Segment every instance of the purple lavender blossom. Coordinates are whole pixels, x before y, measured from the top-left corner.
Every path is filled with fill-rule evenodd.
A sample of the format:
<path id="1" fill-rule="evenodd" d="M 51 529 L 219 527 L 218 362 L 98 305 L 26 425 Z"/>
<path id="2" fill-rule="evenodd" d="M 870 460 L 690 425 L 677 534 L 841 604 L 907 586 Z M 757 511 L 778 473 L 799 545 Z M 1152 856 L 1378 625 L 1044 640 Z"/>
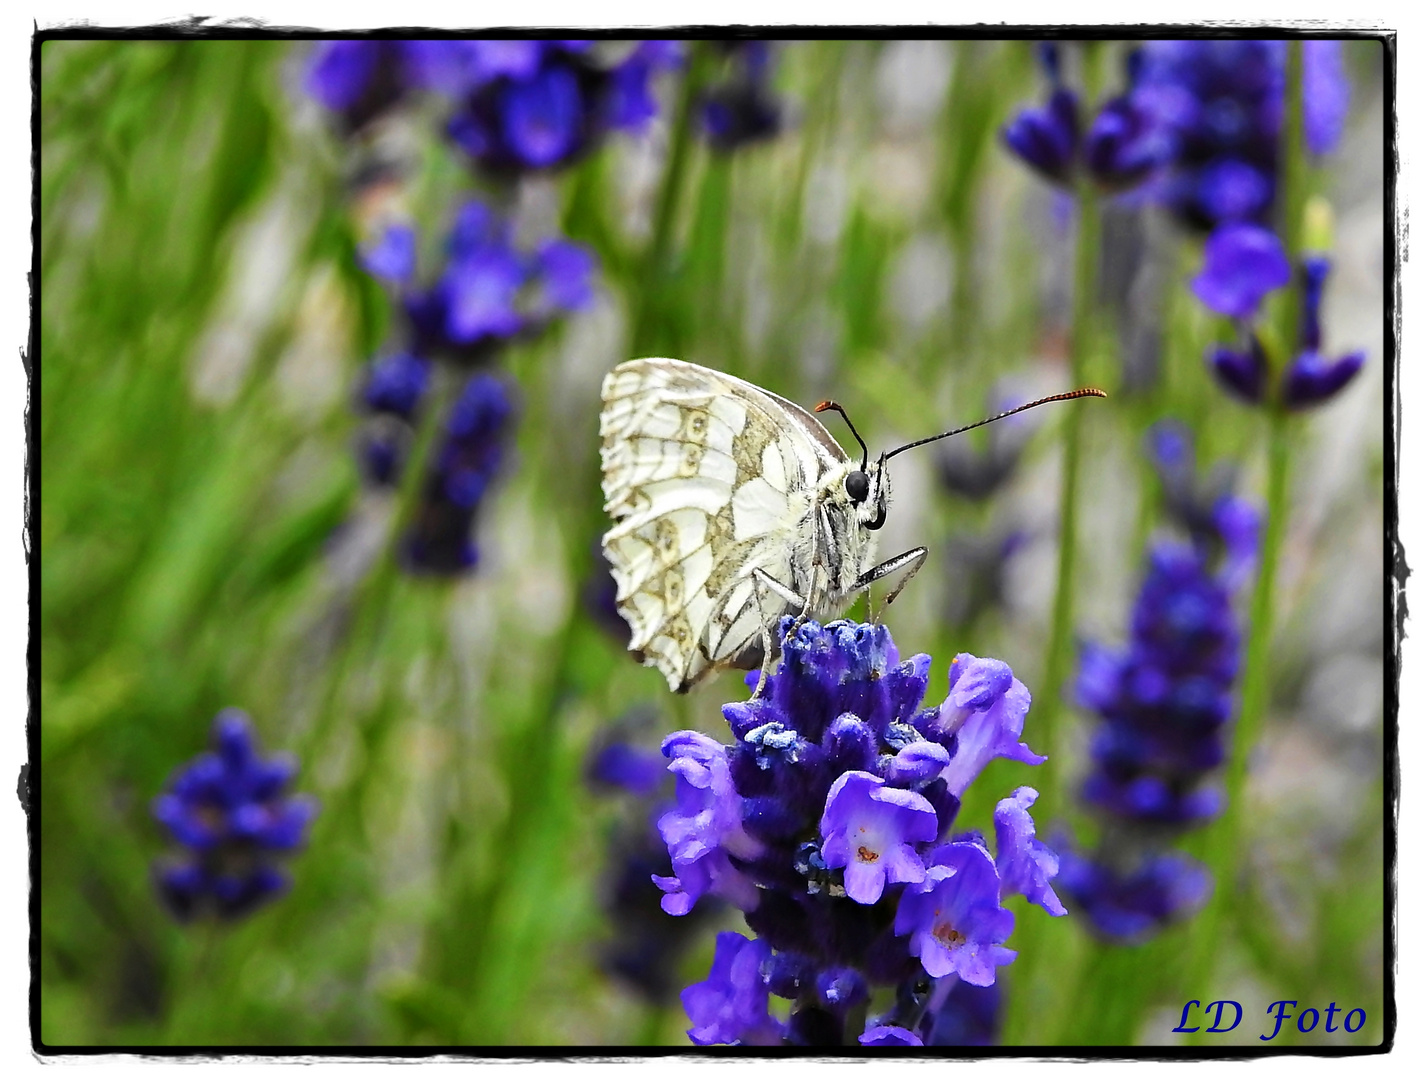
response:
<path id="1" fill-rule="evenodd" d="M 359 254 L 361 266 L 376 279 L 399 286 L 409 281 L 415 272 L 416 250 L 416 238 L 414 229 L 408 225 L 390 225 L 383 230 L 375 242 L 362 248 Z"/>
<path id="2" fill-rule="evenodd" d="M 930 855 L 925 880 L 904 890 L 894 919 L 897 936 L 910 936 L 910 952 L 919 957 L 927 973 L 936 979 L 953 973 L 972 985 L 986 986 L 995 982 L 995 969 L 1013 961 L 1015 952 L 1002 946 L 1015 925 L 1013 914 L 1000 906 L 1000 881 L 989 853 L 976 842 L 956 842 L 940 846 Z"/>
<path id="3" fill-rule="evenodd" d="M 1222 227 L 1207 240 L 1205 269 L 1193 282 L 1194 293 L 1211 309 L 1243 320 L 1252 318 L 1265 294 L 1291 282 L 1291 269 L 1279 240 L 1270 231 L 1247 224 Z M 1359 350 L 1331 361 L 1321 355 L 1320 307 L 1330 261 L 1315 254 L 1303 258 L 1298 285 L 1303 293 L 1298 354 L 1281 370 L 1276 397 L 1287 410 L 1298 410 L 1325 403 L 1353 379 L 1365 363 L 1365 353 Z M 1247 403 L 1259 404 L 1271 398 L 1271 363 L 1258 336 L 1248 329 L 1246 348 L 1211 347 L 1206 360 L 1224 387 Z"/>
<path id="4" fill-rule="evenodd" d="M 963 652 L 952 661 L 950 672 L 950 692 L 931 727 L 937 738 L 955 736 L 957 747 L 953 758 L 941 775 L 950 793 L 958 798 L 991 760 L 1000 756 L 1034 766 L 1048 759 L 1032 752 L 1026 744 L 1019 741 L 1030 704 L 1030 693 L 1002 661 L 978 658 Z"/>
<path id="5" fill-rule="evenodd" d="M 782 1027 L 768 1012 L 769 994 L 761 968 L 770 961 L 771 949 L 760 939 L 750 940 L 734 932 L 722 932 L 717 937 L 713 964 L 707 980 L 690 986 L 682 992 L 681 999 L 693 1025 L 687 1035 L 696 1046 L 729 1043 L 752 1045 L 773 1045 L 781 1042 Z"/>
<path id="6" fill-rule="evenodd" d="M 954 824 L 963 787 L 996 752 L 1040 762 L 1018 743 L 1029 694 L 1003 663 L 961 655 L 946 704 L 922 709 L 930 657 L 901 658 L 886 628 L 838 621 L 823 625 L 786 619 L 778 629 L 783 654 L 761 697 L 723 707 L 736 742 L 726 747 L 696 732 L 677 732 L 664 746 L 680 782 L 679 804 L 658 823 L 674 862 L 674 876 L 656 876 L 667 912 L 688 912 L 704 894 L 723 895 L 743 910 L 747 924 L 767 948 L 766 989 L 795 1003 L 782 1037 L 792 1045 L 842 1045 L 854 1037 L 847 1024 L 872 987 L 895 985 L 906 1006 L 870 1025 L 915 1030 L 926 1000 L 916 989 L 925 977 L 953 970 L 980 984 L 992 982 L 995 968 L 1014 957 L 1003 945 L 1014 920 L 1000 905 L 1002 879 L 983 841 L 963 838 L 936 848 Z M 1004 857 L 1015 882 L 1046 902 L 1054 856 L 1036 842 L 1022 791 Z M 695 1030 L 713 1030 L 695 1015 Z"/>
<path id="7" fill-rule="evenodd" d="M 757 40 L 721 41 L 721 48 L 727 58 L 728 69 L 724 79 L 703 93 L 700 108 L 703 133 L 712 147 L 720 152 L 729 152 L 751 143 L 774 137 L 783 127 L 782 107 L 770 90 L 773 43 Z"/>
<path id="8" fill-rule="evenodd" d="M 1329 260 L 1319 256 L 1308 256 L 1302 261 L 1301 282 L 1303 297 L 1300 339 L 1301 351 L 1283 374 L 1282 399 L 1288 409 L 1306 408 L 1327 401 L 1351 381 L 1364 364 L 1366 354 L 1359 350 L 1332 361 L 1320 355 L 1321 339 L 1320 308 L 1325 281 L 1330 271 Z"/>
<path id="9" fill-rule="evenodd" d="M 1049 883 L 1059 870 L 1058 856 L 1036 837 L 1035 824 L 1028 811 L 1038 797 L 1038 792 L 1028 787 L 1022 787 L 997 804 L 995 812 L 996 866 L 1001 882 L 1001 895 L 1022 894 L 1030 902 L 1040 906 L 1052 916 L 1065 915 L 1065 909 Z"/>
<path id="10" fill-rule="evenodd" d="M 1206 773 L 1221 763 L 1224 753 L 1223 726 L 1231 715 L 1230 688 L 1236 673 L 1239 641 L 1229 591 L 1208 572 L 1204 556 L 1194 548 L 1161 542 L 1150 553 L 1150 567 L 1133 614 L 1133 639 L 1127 652 L 1115 654 L 1091 645 L 1084 648 L 1079 689 L 1080 703 L 1099 712 L 1106 722 L 1091 744 L 1097 767 L 1085 785 L 1084 798 L 1111 814 L 1149 823 L 1178 824 L 1199 823 L 1216 813 L 1220 801 L 1215 789 L 1201 786 Z"/>
<path id="11" fill-rule="evenodd" d="M 893 1025 L 876 1025 L 867 1029 L 858 1039 L 861 1045 L 871 1047 L 924 1046 L 921 1038 L 905 1028 Z"/>
<path id="12" fill-rule="evenodd" d="M 594 149 L 610 130 L 640 131 L 657 112 L 648 84 L 659 70 L 676 65 L 679 53 L 667 43 L 643 42 L 628 50 L 616 63 L 603 63 L 603 52 L 579 41 L 503 42 L 485 41 L 446 130 L 452 141 L 485 171 L 507 175 L 566 167 Z"/>
<path id="13" fill-rule="evenodd" d="M 373 412 L 386 413 L 408 419 L 412 419 L 426 392 L 430 378 L 430 363 L 410 352 L 397 352 L 377 359 L 370 366 L 361 394 L 364 407 Z"/>
<path id="14" fill-rule="evenodd" d="M 588 306 L 593 296 L 591 281 L 598 264 L 587 248 L 562 239 L 550 239 L 529 253 L 514 247 L 509 224 L 481 201 L 469 201 L 459 209 L 447 243 L 449 261 L 432 286 L 407 292 L 403 302 L 419 352 L 472 361 L 486 359 L 512 338 L 538 332 L 559 315 Z"/>
<path id="15" fill-rule="evenodd" d="M 1135 187 L 1146 180 L 1170 158 L 1174 145 L 1171 135 L 1153 116 L 1137 105 L 1130 93 L 1111 99 L 1102 107 L 1090 126 L 1083 143 L 1083 156 L 1087 169 L 1104 190 L 1121 191 Z"/>
<path id="16" fill-rule="evenodd" d="M 404 544 L 408 567 L 417 572 L 447 575 L 463 573 L 477 565 L 479 551 L 470 535 L 478 508 L 501 466 L 515 407 L 502 379 L 487 373 L 476 373 L 466 383 L 447 420 L 414 522 Z"/>
<path id="17" fill-rule="evenodd" d="M 657 821 L 673 862 L 674 876 L 653 880 L 666 893 L 662 901 L 663 910 L 673 915 L 685 915 L 705 892 L 716 894 L 740 906 L 755 906 L 758 897 L 750 882 L 731 864 L 730 855 L 746 858 L 757 856 L 760 845 L 743 830 L 741 798 L 732 782 L 725 746 L 694 731 L 680 731 L 663 740 L 663 754 L 670 759 L 669 771 L 677 777 L 676 806 Z"/>
<path id="18" fill-rule="evenodd" d="M 1282 389 L 1283 402 L 1290 409 L 1296 410 L 1313 406 L 1327 401 L 1347 385 L 1365 364 L 1365 351 L 1356 351 L 1332 361 L 1314 352 L 1301 353 L 1290 365 L 1284 375 Z"/>
<path id="19" fill-rule="evenodd" d="M 1069 844 L 1060 844 L 1060 888 L 1075 902 L 1075 913 L 1084 915 L 1097 936 L 1121 944 L 1136 944 L 1153 936 L 1162 926 L 1185 918 L 1196 912 L 1211 893 L 1212 882 L 1207 869 L 1188 856 L 1175 852 L 1147 856 L 1127 872 L 1114 868 L 1108 861 L 1091 859 L 1076 852 Z"/>
<path id="20" fill-rule="evenodd" d="M 358 456 L 367 479 L 379 487 L 392 486 L 399 478 L 414 435 L 412 423 L 429 384 L 430 374 L 429 362 L 408 352 L 398 352 L 376 359 L 369 368 L 360 394 L 360 406 L 369 415 L 357 442 Z"/>
<path id="21" fill-rule="evenodd" d="M 1154 113 L 1142 107 L 1131 92 L 1112 98 L 1099 109 L 1085 131 L 1078 94 L 1062 84 L 1057 44 L 1041 43 L 1038 54 L 1051 82 L 1051 93 L 1043 106 L 1021 108 L 1000 133 L 1008 149 L 1050 182 L 1069 188 L 1082 170 L 1105 192 L 1119 192 L 1138 186 L 1170 159 L 1174 146 L 1170 133 Z M 1137 65 L 1129 65 L 1130 82 L 1136 75 Z"/>
<path id="22" fill-rule="evenodd" d="M 1043 108 L 1024 107 L 1006 126 L 1002 134 L 1007 146 L 1024 161 L 1051 182 L 1065 184 L 1071 183 L 1079 142 L 1078 96 L 1067 89 L 1055 88 Z"/>
<path id="23" fill-rule="evenodd" d="M 1232 39 L 1205 39 L 1189 41 L 1151 41 L 1142 46 L 1139 73 L 1132 91 L 1134 102 L 1170 133 L 1175 147 L 1170 169 L 1153 187 L 1154 197 L 1168 205 L 1185 223 L 1206 231 L 1226 221 L 1266 221 L 1275 199 L 1283 112 L 1287 42 Z M 1341 42 L 1316 39 L 1303 43 L 1304 80 L 1303 100 L 1308 148 L 1316 155 L 1334 147 L 1344 122 L 1349 90 L 1340 59 Z"/>
<path id="24" fill-rule="evenodd" d="M 863 771 L 848 771 L 839 776 L 831 787 L 820 826 L 823 858 L 828 869 L 845 868 L 846 895 L 860 904 L 875 904 L 880 898 L 887 882 L 918 883 L 924 879 L 925 869 L 911 843 L 934 841 L 938 828 L 935 812 L 929 802 L 915 792 L 886 787 L 883 779 Z"/>
<path id="25" fill-rule="evenodd" d="M 1161 482 L 1165 509 L 1172 521 L 1186 531 L 1196 547 L 1219 565 L 1217 578 L 1231 591 L 1235 591 L 1254 569 L 1260 533 L 1260 515 L 1252 505 L 1232 494 L 1236 481 L 1236 469 L 1225 463 L 1217 464 L 1204 480 L 1198 477 L 1188 428 L 1171 419 L 1154 424 L 1144 443 Z"/>
<path id="26" fill-rule="evenodd" d="M 175 917 L 185 922 L 204 913 L 223 918 L 238 918 L 285 891 L 290 883 L 287 874 L 276 865 L 276 858 L 301 848 L 318 805 L 312 797 L 286 794 L 298 767 L 291 757 L 259 758 L 249 717 L 238 709 L 219 712 L 212 729 L 212 752 L 203 754 L 174 774 L 165 793 L 155 799 L 151 812 L 185 851 L 180 857 L 159 864 L 154 875 L 157 888 Z"/>
<path id="27" fill-rule="evenodd" d="M 404 96 L 408 88 L 402 53 L 402 43 L 382 40 L 334 40 L 320 43 L 313 53 L 306 72 L 305 87 L 308 93 L 329 110 L 337 114 L 347 133 L 355 132 L 394 105 Z"/>
<path id="28" fill-rule="evenodd" d="M 1265 353 L 1254 335 L 1249 341 L 1246 349 L 1235 349 L 1219 346 L 1210 347 L 1207 356 L 1207 362 L 1222 387 L 1244 402 L 1255 405 L 1263 402 L 1266 396 L 1269 371 Z"/>
<path id="29" fill-rule="evenodd" d="M 673 917 L 661 909 L 662 892 L 652 883 L 654 878 L 672 873 L 667 847 L 654 825 L 674 787 L 664 756 L 656 749 L 640 744 L 639 733 L 656 723 L 656 711 L 639 708 L 618 719 L 588 753 L 584 773 L 586 781 L 595 792 L 624 794 L 607 847 L 609 868 L 601 893 L 610 933 L 598 947 L 601 966 L 654 1005 L 667 1005 L 679 985 L 677 972 L 683 954 L 705 932 L 705 924 L 721 917 L 720 905 L 705 902 L 689 917 Z"/>
<path id="30" fill-rule="evenodd" d="M 1161 851 L 1163 842 L 1180 830 L 1203 823 L 1221 810 L 1222 795 L 1209 776 L 1226 758 L 1226 727 L 1233 713 L 1232 688 L 1238 670 L 1240 639 L 1231 593 L 1244 584 L 1256 556 L 1259 521 L 1255 510 L 1230 494 L 1230 484 L 1198 485 L 1193 474 L 1192 448 L 1181 428 L 1160 428 L 1149 441 L 1175 516 L 1188 527 L 1193 543 L 1159 542 L 1150 549 L 1148 569 L 1132 617 L 1128 647 L 1115 651 L 1090 642 L 1082 645 L 1076 690 L 1080 703 L 1103 719 L 1089 746 L 1094 766 L 1083 786 L 1083 797 L 1104 819 L 1104 841 L 1094 857 L 1057 846 L 1061 866 L 1056 885 L 1074 909 L 1086 911 L 1096 934 L 1115 941 L 1142 940 L 1167 921 L 1189 915 L 1209 887 L 1207 872 L 1185 856 Z"/>
<path id="31" fill-rule="evenodd" d="M 1204 270 L 1192 281 L 1192 289 L 1200 301 L 1211 310 L 1237 319 L 1249 319 L 1254 316 L 1263 297 L 1291 281 L 1291 267 L 1281 243 L 1271 230 L 1247 224 L 1223 226 L 1210 236 L 1205 247 Z"/>

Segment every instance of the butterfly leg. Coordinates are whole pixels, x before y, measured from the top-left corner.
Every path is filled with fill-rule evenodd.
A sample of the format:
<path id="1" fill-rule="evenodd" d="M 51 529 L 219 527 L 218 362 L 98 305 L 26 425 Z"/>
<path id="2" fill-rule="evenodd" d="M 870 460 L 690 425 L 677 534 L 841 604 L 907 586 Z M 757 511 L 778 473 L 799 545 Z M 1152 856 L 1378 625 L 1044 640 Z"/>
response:
<path id="1" fill-rule="evenodd" d="M 764 590 L 775 594 L 794 607 L 805 608 L 807 601 L 791 589 L 777 581 L 760 568 L 754 567 L 751 572 L 754 583 L 754 595 L 759 609 L 764 653 L 763 663 L 757 686 L 753 694 L 754 698 L 760 697 L 767 681 L 773 660 L 772 641 L 767 614 L 762 602 Z"/>
<path id="2" fill-rule="evenodd" d="M 888 607 L 920 569 L 927 558 L 928 552 L 925 547 L 918 547 L 883 562 L 867 571 L 860 576 L 853 587 L 853 591 L 868 590 L 874 582 L 905 569 L 905 574 L 885 598 L 884 606 Z"/>

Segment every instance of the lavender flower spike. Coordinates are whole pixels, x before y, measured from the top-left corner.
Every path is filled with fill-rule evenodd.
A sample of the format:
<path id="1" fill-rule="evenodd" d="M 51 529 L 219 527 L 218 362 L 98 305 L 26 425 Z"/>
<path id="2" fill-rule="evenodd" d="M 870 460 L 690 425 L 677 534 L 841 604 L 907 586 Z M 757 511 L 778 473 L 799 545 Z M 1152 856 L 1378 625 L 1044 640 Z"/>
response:
<path id="1" fill-rule="evenodd" d="M 1001 897 L 1018 892 L 1053 916 L 1066 915 L 1066 910 L 1048 882 L 1059 871 L 1059 857 L 1036 837 L 1035 824 L 1028 810 L 1038 798 L 1038 791 L 1029 787 L 1019 787 L 1010 797 L 998 802 L 994 815 L 996 839 L 996 868 L 1001 878 Z"/>
<path id="2" fill-rule="evenodd" d="M 883 779 L 863 771 L 846 771 L 831 785 L 820 827 L 823 842 L 822 855 L 828 868 L 845 867 L 845 893 L 859 904 L 875 904 L 880 898 L 887 882 L 912 883 L 923 881 L 926 869 L 910 844 L 934 841 L 938 831 L 937 815 L 928 800 L 914 792 L 885 786 Z"/>

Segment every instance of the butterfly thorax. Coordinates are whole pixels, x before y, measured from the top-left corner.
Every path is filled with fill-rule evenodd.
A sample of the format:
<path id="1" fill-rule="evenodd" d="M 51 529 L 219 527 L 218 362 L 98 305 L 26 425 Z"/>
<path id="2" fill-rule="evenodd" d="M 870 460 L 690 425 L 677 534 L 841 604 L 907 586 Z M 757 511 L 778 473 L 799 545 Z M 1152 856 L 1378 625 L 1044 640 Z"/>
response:
<path id="1" fill-rule="evenodd" d="M 879 461 L 862 473 L 855 462 L 846 462 L 823 473 L 817 485 L 816 495 L 799 535 L 792 563 L 792 588 L 810 599 L 810 616 L 820 621 L 843 613 L 862 574 L 876 562 L 876 531 L 883 522 L 889 494 L 888 474 Z M 865 486 L 852 477 L 859 472 Z"/>

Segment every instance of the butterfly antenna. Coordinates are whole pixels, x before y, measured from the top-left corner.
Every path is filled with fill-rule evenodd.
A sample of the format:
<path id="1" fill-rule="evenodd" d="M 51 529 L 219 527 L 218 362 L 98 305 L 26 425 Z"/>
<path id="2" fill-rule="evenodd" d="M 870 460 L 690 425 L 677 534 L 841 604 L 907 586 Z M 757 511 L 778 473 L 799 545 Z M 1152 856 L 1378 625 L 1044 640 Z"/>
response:
<path id="1" fill-rule="evenodd" d="M 868 469 L 869 452 L 866 444 L 857 431 L 849 416 L 841 405 L 833 401 L 823 401 L 816 405 L 814 411 L 818 413 L 830 410 L 838 412 L 843 418 L 850 429 L 853 436 L 861 447 L 863 455 L 860 471 L 864 472 Z"/>
<path id="2" fill-rule="evenodd" d="M 887 459 L 909 449 L 958 434 L 1008 417 L 1032 408 L 1052 402 L 1065 401 L 1086 397 L 1106 398 L 1108 395 L 1100 389 L 1092 387 L 1085 387 L 1070 391 L 1052 395 L 1024 404 L 971 424 L 909 443 L 887 453 L 883 457 Z M 826 402 L 824 406 L 838 408 L 834 403 Z"/>

